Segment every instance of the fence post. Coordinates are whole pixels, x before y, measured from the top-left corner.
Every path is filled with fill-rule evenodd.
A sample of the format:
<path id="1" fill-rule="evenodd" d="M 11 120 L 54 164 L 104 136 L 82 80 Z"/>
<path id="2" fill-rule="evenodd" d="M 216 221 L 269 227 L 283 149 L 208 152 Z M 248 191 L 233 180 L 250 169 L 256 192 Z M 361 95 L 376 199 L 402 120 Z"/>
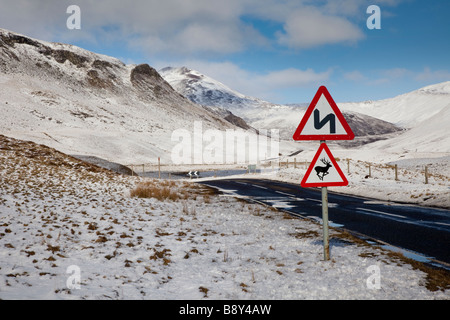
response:
<path id="1" fill-rule="evenodd" d="M 369 177 L 371 177 L 371 163 L 369 163 Z"/>
<path id="2" fill-rule="evenodd" d="M 398 181 L 398 166 L 396 163 L 394 168 L 395 170 L 395 181 Z"/>
<path id="3" fill-rule="evenodd" d="M 425 184 L 428 184 L 428 169 L 426 164 L 425 167 Z"/>
<path id="4" fill-rule="evenodd" d="M 350 164 L 350 159 L 347 159 L 347 170 L 349 175 L 350 173 L 350 167 L 349 162 Z"/>
<path id="5" fill-rule="evenodd" d="M 133 177 L 134 175 L 134 165 L 131 165 L 132 175 Z"/>
<path id="6" fill-rule="evenodd" d="M 160 157 L 158 157 L 158 178 L 160 179 L 161 178 L 160 163 Z"/>
<path id="7" fill-rule="evenodd" d="M 296 158 L 294 158 L 294 169 L 298 168 L 296 166 Z"/>

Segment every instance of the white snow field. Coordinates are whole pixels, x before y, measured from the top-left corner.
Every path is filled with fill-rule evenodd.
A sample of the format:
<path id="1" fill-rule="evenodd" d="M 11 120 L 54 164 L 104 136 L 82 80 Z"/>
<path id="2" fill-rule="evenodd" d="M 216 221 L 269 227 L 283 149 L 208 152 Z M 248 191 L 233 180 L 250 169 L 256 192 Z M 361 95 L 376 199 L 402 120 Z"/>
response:
<path id="1" fill-rule="evenodd" d="M 308 220 L 295 219 L 279 211 L 226 196 L 220 196 L 189 181 L 166 181 L 124 176 L 87 164 L 44 146 L 0 136 L 0 299 L 274 299 L 449 299 L 449 276 L 443 271 L 429 269 L 420 264 L 354 238 L 335 229 L 331 229 L 331 261 L 324 261 L 320 225 Z M 140 183 L 145 183 L 138 194 L 142 195 L 145 190 L 153 191 L 153 198 L 139 198 L 131 192 Z"/>

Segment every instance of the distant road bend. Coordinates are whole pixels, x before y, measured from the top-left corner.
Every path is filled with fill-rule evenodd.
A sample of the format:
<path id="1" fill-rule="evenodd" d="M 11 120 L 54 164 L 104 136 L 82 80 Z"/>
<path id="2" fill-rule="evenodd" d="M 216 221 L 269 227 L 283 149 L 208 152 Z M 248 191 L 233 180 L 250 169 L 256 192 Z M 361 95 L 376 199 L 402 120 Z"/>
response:
<path id="1" fill-rule="evenodd" d="M 340 227 L 386 244 L 400 248 L 424 258 L 425 262 L 436 262 L 450 269 L 450 214 L 449 210 L 394 203 L 333 193 L 329 191 L 329 224 L 333 227 Z M 321 218 L 321 193 L 319 189 L 313 188 L 303 188 L 296 184 L 260 179 L 222 179 L 198 182 L 222 191 L 239 196 L 248 196 L 251 200 L 282 209 L 295 216 L 305 217 L 314 219 Z"/>

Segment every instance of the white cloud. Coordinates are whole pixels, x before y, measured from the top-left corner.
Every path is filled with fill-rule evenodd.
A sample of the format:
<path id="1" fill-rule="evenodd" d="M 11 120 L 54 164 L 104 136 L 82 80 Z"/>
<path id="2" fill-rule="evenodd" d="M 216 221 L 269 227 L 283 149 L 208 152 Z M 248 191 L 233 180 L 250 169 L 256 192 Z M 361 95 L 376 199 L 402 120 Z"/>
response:
<path id="1" fill-rule="evenodd" d="M 420 81 L 428 81 L 432 82 L 443 81 L 449 81 L 450 79 L 450 71 L 446 70 L 432 70 L 428 67 L 425 67 L 423 71 L 416 74 L 414 78 L 415 80 Z"/>
<path id="2" fill-rule="evenodd" d="M 412 74 L 413 73 L 409 70 L 404 68 L 393 68 L 391 69 L 383 70 L 382 73 L 384 76 L 390 79 L 396 79 L 404 77 Z"/>
<path id="3" fill-rule="evenodd" d="M 66 10 L 69 5 L 74 4 L 72 0 L 51 1 L 47 0 L 36 1 L 32 0 L 0 0 L 0 19 L 2 27 L 45 40 L 65 42 L 82 40 L 100 43 L 119 41 L 134 46 L 138 43 L 149 54 L 159 53 L 177 55 L 202 53 L 221 54 L 240 52 L 251 46 L 267 46 L 274 35 L 265 34 L 253 27 L 248 20 L 244 21 L 243 16 L 275 22 L 284 25 L 285 32 L 279 35 L 279 44 L 305 48 L 328 43 L 336 43 L 344 41 L 355 41 L 362 38 L 360 31 L 344 17 L 335 15 L 347 10 L 350 14 L 361 0 L 341 0 L 339 6 L 333 5 L 331 1 L 320 7 L 305 7 L 302 0 L 226 0 L 134 0 L 130 1 L 108 0 L 77 0 L 76 4 L 81 8 L 81 30 L 74 31 L 66 29 L 66 21 L 68 17 Z"/>
<path id="4" fill-rule="evenodd" d="M 260 75 L 257 79 L 261 85 L 268 87 L 272 87 L 276 89 L 281 88 L 286 88 L 301 87 L 319 83 L 328 80 L 333 70 L 330 69 L 324 72 L 316 72 L 310 68 L 303 70 L 292 68 L 276 71 L 275 71 L 262 75 Z"/>
<path id="5" fill-rule="evenodd" d="M 312 7 L 305 7 L 291 13 L 287 19 L 284 28 L 285 32 L 278 35 L 280 44 L 291 47 L 302 48 L 309 48 L 326 44 L 331 44 L 343 42 L 354 42 L 363 39 L 364 35 L 361 30 L 344 17 L 329 15 L 325 14 L 316 8 Z"/>
<path id="6" fill-rule="evenodd" d="M 429 84 L 446 81 L 450 81 L 450 71 L 443 69 L 433 70 L 426 66 L 423 71 L 419 71 L 403 68 L 395 68 L 379 70 L 366 70 L 364 74 L 358 70 L 347 72 L 342 75 L 344 79 L 356 82 L 364 83 L 371 86 L 376 86 L 390 84 L 400 81 L 411 81 L 420 83 L 424 85 Z"/>
<path id="7" fill-rule="evenodd" d="M 356 70 L 354 71 L 348 72 L 343 75 L 346 80 L 355 81 L 353 82 L 358 82 L 367 80 L 367 79 L 360 71 Z"/>

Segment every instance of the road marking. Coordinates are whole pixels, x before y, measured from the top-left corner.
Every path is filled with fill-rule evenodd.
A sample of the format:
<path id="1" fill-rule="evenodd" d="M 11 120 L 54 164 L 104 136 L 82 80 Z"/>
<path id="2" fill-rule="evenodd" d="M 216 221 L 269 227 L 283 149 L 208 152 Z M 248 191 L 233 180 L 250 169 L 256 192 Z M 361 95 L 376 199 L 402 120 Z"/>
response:
<path id="1" fill-rule="evenodd" d="M 321 202 L 323 201 L 315 199 L 307 198 L 305 199 L 308 200 L 317 202 Z"/>
<path id="2" fill-rule="evenodd" d="M 291 208 L 295 208 L 295 206 L 289 204 L 289 201 L 272 201 L 268 200 L 268 202 L 270 202 L 273 207 L 278 208 L 285 208 L 289 209 Z"/>
<path id="3" fill-rule="evenodd" d="M 441 222 L 435 222 L 433 223 L 446 226 L 450 226 L 450 224 Z"/>
<path id="4" fill-rule="evenodd" d="M 388 213 L 380 211 L 370 209 L 362 208 L 355 208 L 358 210 L 362 210 L 364 211 L 377 213 L 381 214 L 395 217 L 405 219 L 407 219 L 407 217 L 400 215 Z"/>
<path id="5" fill-rule="evenodd" d="M 262 189 L 268 190 L 268 188 L 266 187 L 261 186 L 253 184 L 252 186 Z"/>
<path id="6" fill-rule="evenodd" d="M 296 197 L 294 195 L 279 191 L 275 191 L 276 193 L 288 196 L 292 197 Z"/>

